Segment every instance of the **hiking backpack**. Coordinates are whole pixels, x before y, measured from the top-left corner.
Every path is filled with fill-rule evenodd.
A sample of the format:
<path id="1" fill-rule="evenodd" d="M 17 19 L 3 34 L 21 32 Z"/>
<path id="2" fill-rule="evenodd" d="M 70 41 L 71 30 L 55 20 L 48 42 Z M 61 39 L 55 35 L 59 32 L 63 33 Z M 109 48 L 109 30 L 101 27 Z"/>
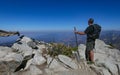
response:
<path id="1" fill-rule="evenodd" d="M 101 26 L 97 24 L 94 24 L 93 27 L 94 29 L 93 33 L 90 37 L 93 39 L 98 39 L 100 35 L 101 30 Z"/>

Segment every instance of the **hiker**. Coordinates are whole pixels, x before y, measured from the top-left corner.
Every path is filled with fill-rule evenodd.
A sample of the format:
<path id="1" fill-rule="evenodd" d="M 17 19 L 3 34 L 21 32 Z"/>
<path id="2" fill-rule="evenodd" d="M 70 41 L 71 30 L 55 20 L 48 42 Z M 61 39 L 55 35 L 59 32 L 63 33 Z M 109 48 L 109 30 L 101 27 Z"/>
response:
<path id="1" fill-rule="evenodd" d="M 10 32 L 2 30 L 0 30 L 0 36 L 2 37 L 6 37 L 14 35 L 16 35 L 20 36 L 20 33 L 18 32 Z"/>
<path id="2" fill-rule="evenodd" d="M 88 25 L 89 25 L 84 32 L 81 32 L 75 31 L 76 34 L 85 35 L 86 34 L 87 35 L 86 48 L 85 54 L 87 62 L 88 61 L 89 62 L 93 62 L 94 64 L 94 54 L 93 50 L 95 46 L 95 40 L 98 39 L 101 31 L 101 26 L 97 25 L 99 24 L 94 24 L 94 19 L 90 18 L 88 21 Z"/>

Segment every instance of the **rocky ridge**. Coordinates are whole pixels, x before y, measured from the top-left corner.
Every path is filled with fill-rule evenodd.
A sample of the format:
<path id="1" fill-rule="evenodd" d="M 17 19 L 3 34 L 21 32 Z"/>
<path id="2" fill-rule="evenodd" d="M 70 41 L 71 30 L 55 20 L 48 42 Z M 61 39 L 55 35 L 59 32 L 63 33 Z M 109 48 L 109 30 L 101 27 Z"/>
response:
<path id="1" fill-rule="evenodd" d="M 114 49 L 110 46 L 105 44 L 104 42 L 100 40 L 96 40 L 96 44 L 94 52 L 95 52 L 95 64 L 89 65 L 90 64 L 86 64 L 85 57 L 85 47 L 87 47 L 83 44 L 80 44 L 78 48 L 80 54 L 81 62 L 79 63 L 77 63 L 76 59 L 71 58 L 64 55 L 60 55 L 53 57 L 48 54 L 49 49 L 51 48 L 51 44 L 43 42 L 44 41 L 38 41 L 25 36 L 21 36 L 12 46 L 13 47 L 6 47 L 0 46 L 0 75 L 120 75 L 120 51 L 116 49 Z M 27 64 L 24 69 L 19 70 L 21 71 L 15 72 L 14 72 L 16 68 L 20 65 L 24 58 L 25 57 L 30 55 L 34 54 L 35 54 L 35 56 L 29 60 L 28 60 Z"/>

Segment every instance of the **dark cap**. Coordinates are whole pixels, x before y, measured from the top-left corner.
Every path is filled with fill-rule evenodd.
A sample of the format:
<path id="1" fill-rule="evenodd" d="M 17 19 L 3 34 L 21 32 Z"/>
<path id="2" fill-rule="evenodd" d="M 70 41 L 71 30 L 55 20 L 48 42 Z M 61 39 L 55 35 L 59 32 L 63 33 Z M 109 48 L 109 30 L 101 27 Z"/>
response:
<path id="1" fill-rule="evenodd" d="M 89 23 L 93 23 L 94 21 L 93 17 L 92 19 L 91 17 L 88 21 Z"/>

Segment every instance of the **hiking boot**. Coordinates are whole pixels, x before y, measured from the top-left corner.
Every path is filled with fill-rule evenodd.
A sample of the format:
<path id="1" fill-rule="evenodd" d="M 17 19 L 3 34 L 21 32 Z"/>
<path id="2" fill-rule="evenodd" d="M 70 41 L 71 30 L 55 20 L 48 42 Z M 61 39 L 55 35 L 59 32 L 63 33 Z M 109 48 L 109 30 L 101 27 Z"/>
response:
<path id="1" fill-rule="evenodd" d="M 87 61 L 87 64 L 94 64 L 94 62 L 92 61 Z"/>

